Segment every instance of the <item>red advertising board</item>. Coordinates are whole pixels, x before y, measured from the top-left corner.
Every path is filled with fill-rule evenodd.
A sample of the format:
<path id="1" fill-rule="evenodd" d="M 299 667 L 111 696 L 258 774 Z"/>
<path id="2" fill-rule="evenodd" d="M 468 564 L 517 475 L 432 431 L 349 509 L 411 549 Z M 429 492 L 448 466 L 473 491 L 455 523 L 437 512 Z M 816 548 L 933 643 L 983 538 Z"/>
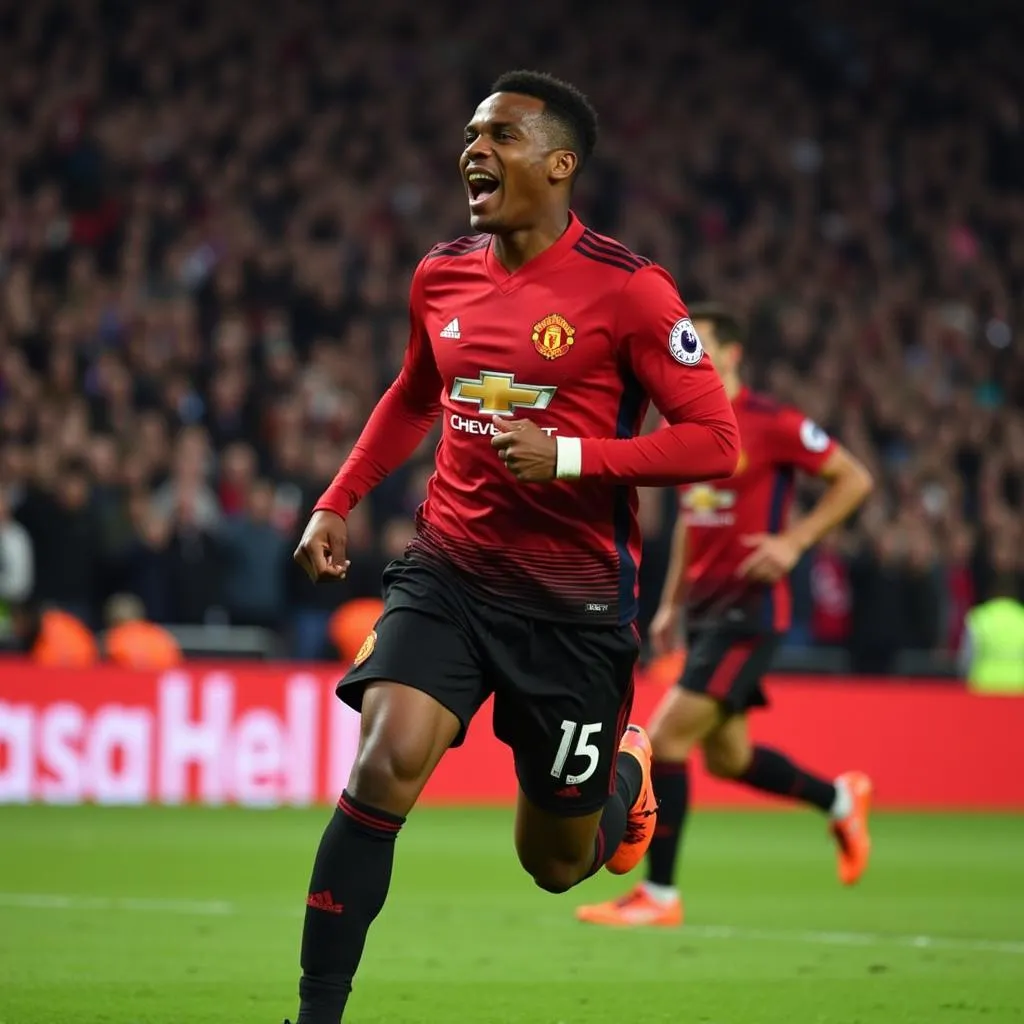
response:
<path id="1" fill-rule="evenodd" d="M 234 803 L 253 806 L 302 805 L 335 800 L 345 783 L 358 740 L 359 719 L 333 696 L 338 667 L 236 663 L 194 664 L 162 673 L 133 672 L 104 666 L 89 671 L 38 668 L 18 661 L 0 661 L 0 803 Z M 772 709 L 752 717 L 756 739 L 787 749 L 808 766 L 829 774 L 857 766 L 874 776 L 879 804 L 894 807 L 1024 809 L 1024 698 L 972 696 L 956 685 L 892 680 L 878 682 L 792 677 L 771 681 Z M 505 803 L 514 797 L 515 785 L 509 752 L 492 737 L 487 707 L 473 724 L 464 747 L 447 754 L 423 798 L 428 802 Z M 753 804 L 758 799 L 744 788 L 713 780 L 696 770 L 696 799 L 704 805 Z M 663 691 L 640 681 L 634 718 L 645 721 Z"/>

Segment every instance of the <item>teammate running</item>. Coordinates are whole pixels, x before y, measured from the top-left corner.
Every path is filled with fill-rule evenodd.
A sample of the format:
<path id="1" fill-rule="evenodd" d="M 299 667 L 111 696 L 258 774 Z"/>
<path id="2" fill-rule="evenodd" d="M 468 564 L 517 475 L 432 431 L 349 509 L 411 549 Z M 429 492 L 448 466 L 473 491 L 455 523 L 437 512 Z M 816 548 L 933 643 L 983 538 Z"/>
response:
<path id="1" fill-rule="evenodd" d="M 734 475 L 725 482 L 689 484 L 680 489 L 680 510 L 660 606 L 651 624 L 650 637 L 656 654 L 680 646 L 682 617 L 685 610 L 689 635 L 683 676 L 662 701 L 649 728 L 654 752 L 654 787 L 659 806 L 659 822 L 647 855 L 647 880 L 619 899 L 577 909 L 580 921 L 613 926 L 682 924 L 683 906 L 675 881 L 677 856 L 689 808 L 688 757 L 695 746 L 702 746 L 706 768 L 716 776 L 810 805 L 829 815 L 838 850 L 840 879 L 845 885 L 857 882 L 867 865 L 870 847 L 867 823 L 872 783 L 861 772 L 848 772 L 831 781 L 805 770 L 781 752 L 750 742 L 747 711 L 768 704 L 761 682 L 790 620 L 789 574 L 805 550 L 850 516 L 870 492 L 873 483 L 866 469 L 809 418 L 745 388 L 740 379 L 743 339 L 740 322 L 720 305 L 693 305 L 691 319 L 722 377 L 740 426 L 741 455 Z M 796 470 L 823 478 L 829 485 L 815 507 L 797 522 L 788 521 Z"/>

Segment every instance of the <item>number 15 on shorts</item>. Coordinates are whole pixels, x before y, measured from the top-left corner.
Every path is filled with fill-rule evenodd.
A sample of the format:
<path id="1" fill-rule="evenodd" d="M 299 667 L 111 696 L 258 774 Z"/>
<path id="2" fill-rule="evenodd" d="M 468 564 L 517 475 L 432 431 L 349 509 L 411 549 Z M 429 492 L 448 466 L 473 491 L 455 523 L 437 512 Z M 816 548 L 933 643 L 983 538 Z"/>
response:
<path id="1" fill-rule="evenodd" d="M 586 758 L 587 764 L 583 771 L 578 774 L 564 774 L 564 782 L 568 785 L 577 785 L 590 779 L 597 769 L 600 755 L 598 747 L 590 742 L 591 737 L 600 732 L 602 723 L 582 724 L 565 719 L 561 724 L 562 736 L 557 753 L 550 772 L 551 776 L 561 780 L 566 769 L 566 763 L 575 738 L 575 747 L 572 751 L 573 758 Z"/>

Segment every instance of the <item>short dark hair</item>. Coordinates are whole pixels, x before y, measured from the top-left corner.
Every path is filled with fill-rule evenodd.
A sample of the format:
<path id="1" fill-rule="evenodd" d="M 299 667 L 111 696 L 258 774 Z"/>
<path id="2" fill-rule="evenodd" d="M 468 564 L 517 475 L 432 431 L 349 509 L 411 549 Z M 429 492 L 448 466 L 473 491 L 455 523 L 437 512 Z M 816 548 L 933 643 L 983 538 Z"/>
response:
<path id="1" fill-rule="evenodd" d="M 736 344 L 743 346 L 746 340 L 746 332 L 743 322 L 740 317 L 728 309 L 724 304 L 711 301 L 706 301 L 688 305 L 689 318 L 694 321 L 699 319 L 710 321 L 714 327 L 716 340 L 721 344 Z"/>
<path id="2" fill-rule="evenodd" d="M 576 153 L 581 170 L 596 148 L 598 129 L 598 118 L 595 110 L 585 95 L 574 86 L 547 73 L 525 70 L 506 72 L 494 82 L 491 88 L 492 93 L 503 92 L 525 95 L 541 100 L 545 105 L 545 114 L 556 123 L 564 139 L 564 147 Z"/>

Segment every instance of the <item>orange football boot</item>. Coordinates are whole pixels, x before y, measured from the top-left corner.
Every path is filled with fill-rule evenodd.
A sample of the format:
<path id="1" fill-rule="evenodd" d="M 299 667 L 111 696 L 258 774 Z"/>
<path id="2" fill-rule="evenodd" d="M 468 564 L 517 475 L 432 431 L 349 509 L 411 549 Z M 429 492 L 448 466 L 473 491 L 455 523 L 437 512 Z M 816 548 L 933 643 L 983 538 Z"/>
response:
<path id="1" fill-rule="evenodd" d="M 868 865 L 871 849 L 871 841 L 868 828 L 868 822 L 873 790 L 872 782 L 866 774 L 858 771 L 851 771 L 841 775 L 837 781 L 845 784 L 852 801 L 852 810 L 846 817 L 832 821 L 830 828 L 838 846 L 838 874 L 843 885 L 852 885 L 858 882 Z"/>
<path id="2" fill-rule="evenodd" d="M 672 902 L 661 902 L 652 898 L 643 885 L 637 885 L 630 892 L 616 900 L 577 908 L 575 917 L 582 922 L 610 927 L 677 927 L 683 923 L 683 911 L 682 900 L 677 896 Z"/>
<path id="3" fill-rule="evenodd" d="M 646 854 L 654 834 L 657 817 L 657 804 L 652 783 L 652 749 L 649 737 L 642 727 L 632 724 L 627 726 L 619 746 L 619 754 L 635 757 L 640 764 L 642 772 L 642 782 L 639 795 L 629 810 L 625 834 L 617 849 L 605 865 L 608 871 L 617 875 L 627 873 L 637 866 Z"/>

